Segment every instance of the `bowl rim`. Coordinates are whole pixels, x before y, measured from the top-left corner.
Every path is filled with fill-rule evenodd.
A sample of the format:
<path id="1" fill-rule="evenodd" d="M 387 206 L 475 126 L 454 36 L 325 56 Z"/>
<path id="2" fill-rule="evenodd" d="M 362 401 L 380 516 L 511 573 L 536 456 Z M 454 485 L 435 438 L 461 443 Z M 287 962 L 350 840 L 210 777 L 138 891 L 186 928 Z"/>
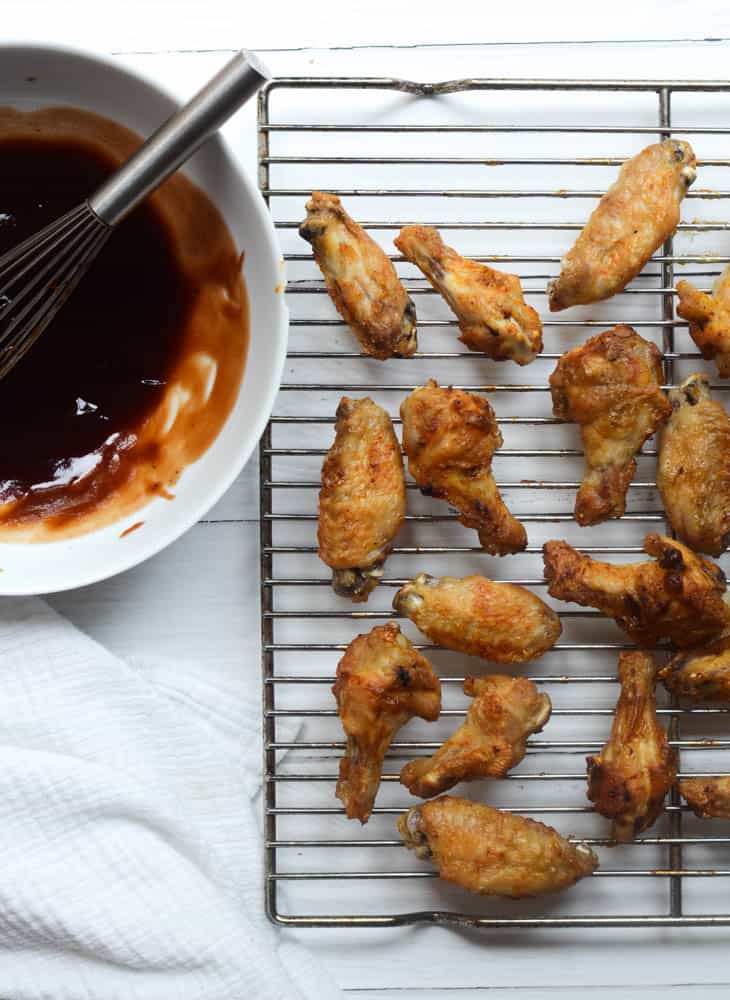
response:
<path id="1" fill-rule="evenodd" d="M 204 145 L 217 144 L 237 179 L 248 195 L 252 210 L 258 215 L 267 243 L 260 252 L 278 262 L 277 282 L 281 291 L 274 297 L 279 307 L 271 312 L 271 322 L 278 342 L 281 346 L 277 357 L 272 359 L 274 372 L 264 395 L 264 402 L 251 417 L 247 444 L 236 452 L 228 470 L 220 475 L 199 498 L 188 501 L 185 514 L 170 520 L 171 528 L 150 533 L 146 543 L 119 555 L 112 563 L 77 575 L 69 582 L 43 589 L 17 581 L 17 585 L 0 573 L 0 596 L 25 596 L 56 593 L 88 586 L 113 578 L 158 554 L 189 531 L 221 498 L 231 487 L 253 455 L 269 420 L 280 385 L 286 360 L 289 323 L 289 313 L 284 292 L 287 283 L 284 259 L 279 246 L 274 225 L 265 202 L 256 184 L 248 175 L 228 140 L 218 130 Z M 150 75 L 130 66 L 123 53 L 118 57 L 81 46 L 11 37 L 0 41 L 0 55 L 11 50 L 26 50 L 37 54 L 46 52 L 86 60 L 137 80 L 159 94 L 178 109 L 183 101 L 176 93 Z M 52 550 L 75 541 L 93 538 L 97 532 L 93 531 L 74 539 L 34 543 L 0 543 L 0 548 L 31 546 L 35 549 Z M 145 508 L 143 504 L 134 514 L 141 514 Z"/>

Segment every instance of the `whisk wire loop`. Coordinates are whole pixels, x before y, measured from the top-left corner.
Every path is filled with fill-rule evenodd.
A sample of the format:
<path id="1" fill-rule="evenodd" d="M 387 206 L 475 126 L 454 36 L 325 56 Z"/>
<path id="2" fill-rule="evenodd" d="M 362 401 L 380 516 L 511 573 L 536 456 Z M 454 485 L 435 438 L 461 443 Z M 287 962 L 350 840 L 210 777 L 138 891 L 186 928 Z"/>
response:
<path id="1" fill-rule="evenodd" d="M 2 310 L 11 309 L 10 318 L 4 325 L 0 314 L 0 379 L 5 377 L 41 335 L 86 272 L 111 232 L 111 228 L 101 223 L 88 208 L 80 223 L 64 235 L 60 241 L 49 240 L 41 257 L 35 256 L 36 270 L 17 296 Z M 14 311 L 21 301 L 23 305 L 18 312 Z"/>

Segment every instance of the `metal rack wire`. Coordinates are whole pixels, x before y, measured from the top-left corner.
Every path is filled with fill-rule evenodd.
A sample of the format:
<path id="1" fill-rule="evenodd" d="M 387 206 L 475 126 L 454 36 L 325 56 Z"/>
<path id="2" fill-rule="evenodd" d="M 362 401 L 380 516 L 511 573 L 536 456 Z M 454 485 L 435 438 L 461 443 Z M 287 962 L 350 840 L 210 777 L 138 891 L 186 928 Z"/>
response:
<path id="1" fill-rule="evenodd" d="M 583 756 L 604 744 L 617 694 L 615 660 L 626 638 L 598 613 L 557 605 L 565 630 L 555 649 L 520 671 L 550 691 L 555 710 L 546 731 L 530 741 L 525 762 L 503 781 L 469 786 L 464 795 L 545 820 L 598 847 L 602 865 L 595 876 L 558 897 L 516 903 L 474 899 L 446 885 L 402 848 L 394 818 L 412 802 L 397 781 L 402 759 L 433 751 L 465 711 L 459 689 L 465 673 L 484 671 L 483 664 L 424 643 L 408 622 L 401 627 L 432 659 L 443 679 L 445 708 L 437 724 L 411 723 L 393 743 L 373 818 L 363 829 L 347 822 L 333 792 L 343 739 L 329 689 L 338 658 L 354 635 L 390 618 L 393 589 L 418 572 L 465 574 L 478 571 L 544 592 L 540 555 L 543 540 L 562 536 L 592 554 L 619 561 L 638 557 L 645 531 L 668 529 L 655 490 L 652 442 L 643 450 L 624 519 L 590 529 L 578 529 L 571 514 L 583 456 L 577 431 L 552 417 L 547 379 L 558 357 L 589 334 L 627 321 L 663 350 L 665 383 L 673 386 L 692 370 L 707 370 L 673 309 L 676 270 L 706 288 L 730 259 L 730 222 L 710 216 L 729 195 L 725 151 L 730 119 L 730 82 L 469 80 L 425 85 L 396 79 L 292 78 L 270 82 L 259 97 L 259 182 L 280 235 L 289 274 L 287 297 L 292 314 L 289 362 L 275 411 L 260 446 L 262 647 L 264 681 L 266 901 L 271 920 L 297 926 L 384 926 L 426 921 L 494 928 L 701 925 L 730 925 L 724 889 L 723 845 L 730 845 L 730 823 L 696 820 L 673 792 L 663 819 L 633 846 L 609 847 L 607 825 L 586 801 Z M 364 609 L 336 598 L 316 553 L 316 501 L 322 457 L 331 443 L 335 408 L 342 393 L 370 394 L 396 417 L 402 396 L 430 377 L 490 396 L 506 439 L 494 466 L 508 505 L 527 526 L 531 542 L 523 554 L 490 560 L 445 505 L 422 497 L 409 482 L 409 514 L 382 581 Z M 543 300 L 546 282 L 620 163 L 650 141 L 673 134 L 694 142 L 701 176 L 685 203 L 681 225 L 631 286 L 610 302 L 549 317 Z M 363 357 L 329 302 L 320 276 L 296 233 L 306 198 L 315 187 L 334 191 L 390 253 L 418 307 L 420 348 L 415 358 L 380 363 Z M 458 347 L 454 319 L 432 290 L 393 250 L 391 240 L 402 224 L 417 221 L 437 225 L 464 254 L 520 273 L 526 294 L 544 317 L 546 351 L 528 368 L 493 362 Z M 658 709 L 681 756 L 681 774 L 722 774 L 730 769 L 730 736 L 723 707 L 684 708 L 667 698 Z M 730 389 L 714 377 L 717 394 Z"/>

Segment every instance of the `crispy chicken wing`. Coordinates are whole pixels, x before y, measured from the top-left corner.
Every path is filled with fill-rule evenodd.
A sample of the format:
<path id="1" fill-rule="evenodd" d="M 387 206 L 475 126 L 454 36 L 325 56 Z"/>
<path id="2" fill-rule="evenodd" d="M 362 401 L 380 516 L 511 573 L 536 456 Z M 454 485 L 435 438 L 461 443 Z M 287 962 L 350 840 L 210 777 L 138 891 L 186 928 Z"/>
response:
<path id="1" fill-rule="evenodd" d="M 679 222 L 680 204 L 696 176 L 696 158 L 691 146 L 685 142 L 671 139 L 647 147 L 623 165 L 616 181 L 601 199 L 572 248 L 562 260 L 560 276 L 548 286 L 550 311 L 558 311 L 577 304 L 584 304 L 606 299 L 619 292 L 639 273 L 651 255 L 675 229 Z"/>
<path id="2" fill-rule="evenodd" d="M 336 438 L 323 463 L 319 501 L 319 523 L 318 536 L 320 557 L 333 571 L 333 587 L 336 592 L 356 602 L 365 601 L 382 575 L 384 562 L 404 518 L 406 507 L 405 483 L 401 451 L 389 415 L 369 398 L 353 400 L 343 396 L 337 409 Z"/>
<path id="3" fill-rule="evenodd" d="M 667 689 L 678 697 L 691 703 L 707 703 L 730 702 L 730 632 L 703 646 L 674 655 L 660 671 L 659 675 Z"/>
<path id="4" fill-rule="evenodd" d="M 702 374 L 692 374 L 679 387 L 668 394 L 674 411 L 659 437 L 657 482 L 670 523 L 679 537 L 695 550 L 717 556 L 723 552 L 730 540 L 730 419 L 722 404 L 711 399 L 708 379 Z"/>
<path id="5" fill-rule="evenodd" d="M 655 690 L 656 666 L 651 655 L 643 651 L 621 652 L 619 659 L 619 675 L 621 687 L 609 740 L 598 756 L 588 756 L 588 797 L 595 805 L 597 811 L 612 820 L 612 835 L 616 841 L 627 842 L 654 823 L 660 813 L 667 792 L 676 779 L 677 761 L 675 752 L 669 747 L 666 732 L 657 720 Z"/>
<path id="6" fill-rule="evenodd" d="M 489 401 L 485 397 L 451 388 L 441 388 L 433 379 L 425 385 L 415 390 L 402 403 L 400 411 L 403 422 L 403 443 L 410 471 L 422 493 L 446 500 L 460 511 L 462 524 L 477 530 L 482 547 L 492 555 L 502 555 L 523 550 L 527 543 L 527 535 L 523 526 L 507 509 L 496 485 L 491 469 L 492 456 L 502 443 L 502 436 Z"/>
<path id="7" fill-rule="evenodd" d="M 679 783 L 680 793 L 697 816 L 704 818 L 719 818 L 730 819 L 730 777 L 685 779 Z"/>
<path id="8" fill-rule="evenodd" d="M 422 860 L 430 859 L 439 870 L 440 877 L 481 895 L 518 898 L 546 893 L 566 888 L 596 870 L 599 861 L 587 845 L 568 841 L 552 828 L 529 818 L 501 811 L 486 805 L 446 795 L 411 808 L 398 819 L 398 827 L 405 844 Z"/>
<path id="9" fill-rule="evenodd" d="M 649 533 L 644 540 L 644 551 L 657 561 L 616 565 L 594 560 L 563 541 L 550 541 L 543 546 L 545 572 L 549 593 L 555 598 L 597 608 L 615 620 L 639 646 L 651 647 L 661 638 L 667 638 L 680 648 L 692 647 L 717 635 L 728 626 L 730 611 L 723 598 L 726 588 L 725 576 L 720 568 L 673 539 Z"/>
<path id="10" fill-rule="evenodd" d="M 689 322 L 689 333 L 705 359 L 715 361 L 719 375 L 723 378 L 730 378 L 730 265 L 728 265 L 715 283 L 711 294 L 700 291 L 691 282 L 684 280 L 678 282 L 676 288 L 679 299 L 676 311 L 679 316 Z"/>
<path id="11" fill-rule="evenodd" d="M 401 587 L 392 602 L 395 609 L 412 620 L 427 637 L 442 646 L 499 663 L 520 663 L 537 658 L 554 645 L 561 633 L 559 617 L 537 595 L 518 585 L 494 582 L 485 577 L 476 575 L 463 578 L 445 577 L 437 580 L 426 574 L 421 574 Z"/>
<path id="12" fill-rule="evenodd" d="M 410 761 L 401 771 L 400 780 L 414 795 L 426 798 L 442 793 L 460 782 L 489 777 L 500 778 L 524 758 L 527 738 L 544 727 L 551 713 L 551 702 L 547 694 L 539 693 L 533 681 L 500 675 L 478 678 L 466 677 L 463 688 L 465 693 L 474 699 L 468 710 L 465 721 L 431 758 Z"/>
<path id="13" fill-rule="evenodd" d="M 343 803 L 348 817 L 367 822 L 380 784 L 383 760 L 395 733 L 415 715 L 431 722 L 439 717 L 441 701 L 440 682 L 426 658 L 416 651 L 395 623 L 388 623 L 356 638 L 351 642 L 338 665 L 333 690 L 346 738 L 346 753 L 340 764 L 336 795 Z"/>
<path id="14" fill-rule="evenodd" d="M 306 206 L 307 215 L 299 230 L 300 236 L 312 245 L 315 259 L 322 272 L 330 295 L 338 311 L 356 336 L 366 354 L 381 360 L 396 356 L 411 356 L 417 350 L 416 316 L 415 307 L 398 277 L 393 265 L 381 247 L 348 215 L 335 195 L 315 191 Z"/>
<path id="15" fill-rule="evenodd" d="M 524 301 L 519 278 L 514 275 L 500 272 L 480 263 L 462 257 L 444 243 L 436 228 L 408 224 L 393 242 L 404 256 L 421 270 L 436 290 L 440 292 L 458 318 L 461 332 L 460 340 L 471 350 L 485 353 L 494 360 L 513 360 L 520 365 L 529 364 L 542 349 L 542 324 L 536 311 Z"/>
<path id="16" fill-rule="evenodd" d="M 669 415 L 671 407 L 661 389 L 662 375 L 659 350 L 628 326 L 620 325 L 594 337 L 563 355 L 550 379 L 554 414 L 560 419 L 573 421 L 580 424 L 585 456 L 585 475 L 576 497 L 575 516 L 578 524 L 587 525 L 622 516 L 625 510 L 627 489 L 636 469 L 635 456 L 645 441 Z"/>

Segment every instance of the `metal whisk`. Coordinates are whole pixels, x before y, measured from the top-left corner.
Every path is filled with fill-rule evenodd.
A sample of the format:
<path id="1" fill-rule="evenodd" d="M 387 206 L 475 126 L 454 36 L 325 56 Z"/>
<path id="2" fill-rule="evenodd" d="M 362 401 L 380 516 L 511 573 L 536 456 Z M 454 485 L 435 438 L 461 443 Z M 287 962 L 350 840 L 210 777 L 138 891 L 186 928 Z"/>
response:
<path id="1" fill-rule="evenodd" d="M 118 223 L 166 179 L 245 102 L 270 78 L 268 72 L 251 52 L 241 51 L 234 56 L 191 101 L 169 119 L 109 178 L 86 201 L 0 257 L 0 379 L 4 378 L 32 346 L 68 298 Z"/>

